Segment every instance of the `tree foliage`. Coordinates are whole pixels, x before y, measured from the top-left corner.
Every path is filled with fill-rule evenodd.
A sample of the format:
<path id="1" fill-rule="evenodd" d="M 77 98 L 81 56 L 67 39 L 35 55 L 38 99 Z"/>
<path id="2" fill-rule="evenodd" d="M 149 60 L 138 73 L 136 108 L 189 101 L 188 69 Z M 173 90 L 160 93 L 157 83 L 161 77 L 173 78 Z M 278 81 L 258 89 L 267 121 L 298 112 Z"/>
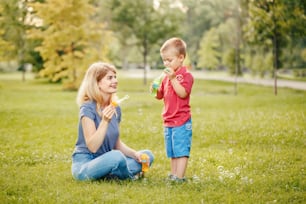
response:
<path id="1" fill-rule="evenodd" d="M 200 47 L 200 43 L 203 36 L 212 26 L 217 25 L 222 18 L 219 12 L 215 12 L 212 8 L 217 3 L 212 0 L 182 0 L 187 9 L 186 10 L 185 19 L 182 23 L 181 31 L 185 40 L 188 45 L 188 50 L 190 54 L 190 58 L 193 64 L 197 64 L 201 54 L 199 51 Z"/>
<path id="2" fill-rule="evenodd" d="M 167 0 L 101 0 L 0 0 L 0 61 L 12 61 L 20 65 L 27 63 L 33 63 L 36 70 L 40 70 L 40 75 L 49 78 L 52 82 L 64 81 L 75 87 L 78 86 L 78 80 L 83 77 L 84 72 L 88 65 L 97 60 L 110 61 L 116 64 L 122 62 L 123 66 L 131 62 L 144 67 L 149 65 L 157 66 L 161 65 L 159 54 L 159 49 L 162 43 L 167 39 L 174 36 L 182 37 L 187 43 L 189 63 L 198 68 L 205 68 L 214 69 L 220 66 L 225 66 L 232 73 L 240 73 L 240 62 L 242 67 L 251 69 L 253 73 L 261 75 L 267 71 L 271 71 L 271 54 L 274 70 L 282 68 L 293 68 L 298 69 L 306 67 L 306 59 L 305 54 L 306 40 L 305 36 L 306 30 L 306 5 L 304 0 L 182 0 L 175 1 Z M 144 82 L 146 83 L 146 69 L 144 69 Z M 254 61 L 254 59 L 260 59 L 262 64 Z"/>
<path id="3" fill-rule="evenodd" d="M 14 45 L 10 42 L 6 40 L 2 37 L 1 39 L 0 37 L 0 60 L 8 60 L 13 57 L 8 55 L 7 54 L 12 52 L 14 49 Z M 3 36 L 5 32 L 3 29 L 0 29 L 0 36 Z"/>
<path id="4" fill-rule="evenodd" d="M 121 36 L 125 36 L 124 43 L 128 40 L 135 39 L 135 43 L 142 53 L 144 70 L 144 82 L 146 85 L 146 68 L 148 64 L 147 58 L 154 46 L 155 46 L 170 37 L 179 33 L 178 32 L 179 21 L 181 18 L 181 11 L 177 8 L 170 8 L 170 1 L 161 1 L 158 8 L 154 7 L 152 0 L 128 0 L 124 1 L 116 0 L 110 0 L 110 8 L 112 12 L 113 29 L 117 30 Z"/>
<path id="5" fill-rule="evenodd" d="M 249 4 L 249 21 L 246 27 L 246 39 L 251 43 L 256 44 L 260 44 L 267 47 L 274 47 L 274 66 L 278 69 L 282 67 L 281 59 L 282 49 L 286 47 L 290 39 L 305 37 L 306 29 L 305 3 L 303 1 L 271 0 L 261 0 L 257 1 L 251 1 Z"/>
<path id="6" fill-rule="evenodd" d="M 249 6 L 249 22 L 246 28 L 246 38 L 249 42 L 257 45 L 261 44 L 264 48 L 268 49 L 272 46 L 273 60 L 273 73 L 275 81 L 275 94 L 277 94 L 277 70 L 281 68 L 283 64 L 281 60 L 281 57 L 288 45 L 289 39 L 293 37 L 302 37 L 306 33 L 305 22 L 306 19 L 305 14 L 305 2 L 297 0 L 292 3 L 294 1 L 282 0 L 259 0 L 257 1 L 250 1 Z"/>
<path id="7" fill-rule="evenodd" d="M 30 4 L 34 9 L 33 15 L 43 20 L 43 24 L 36 29 L 32 29 L 29 33 L 29 37 L 37 39 L 41 39 L 42 41 L 41 45 L 36 48 L 40 53 L 44 61 L 44 69 L 40 71 L 41 76 L 47 77 L 54 82 L 65 80 L 67 84 L 71 88 L 75 88 L 78 84 L 89 64 L 96 60 L 102 60 L 107 61 L 108 47 L 108 42 L 111 38 L 111 34 L 104 30 L 103 25 L 92 21 L 91 19 L 95 13 L 94 7 L 85 0 L 69 0 L 65 1 L 59 0 L 52 0 L 42 3 L 36 3 Z"/>
<path id="8" fill-rule="evenodd" d="M 200 57 L 199 56 L 199 60 L 198 65 L 209 69 L 214 69 L 218 66 L 220 65 L 220 53 L 218 49 L 220 49 L 220 44 L 219 35 L 217 31 L 217 29 L 213 28 L 206 32 L 202 39 L 200 43 L 200 48 L 198 53 Z"/>
<path id="9" fill-rule="evenodd" d="M 23 57 L 25 52 L 26 46 L 25 35 L 26 25 L 24 24 L 26 12 L 26 8 L 24 4 L 18 0 L 0 0 L 0 34 L 1 38 L 0 43 L 1 43 L 0 50 L 2 60 L 10 60 L 17 59 L 18 63 L 19 64 L 23 63 Z"/>

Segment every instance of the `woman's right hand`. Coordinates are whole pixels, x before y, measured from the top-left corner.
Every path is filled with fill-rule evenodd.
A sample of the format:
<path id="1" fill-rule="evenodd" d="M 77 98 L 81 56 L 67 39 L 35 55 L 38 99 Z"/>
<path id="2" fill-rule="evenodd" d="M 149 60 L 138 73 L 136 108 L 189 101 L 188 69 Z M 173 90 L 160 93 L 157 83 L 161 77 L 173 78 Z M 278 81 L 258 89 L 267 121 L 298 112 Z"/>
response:
<path id="1" fill-rule="evenodd" d="M 102 112 L 102 120 L 109 122 L 110 122 L 110 121 L 113 116 L 115 112 L 115 107 L 112 105 L 108 105 L 110 106 L 105 107 Z"/>

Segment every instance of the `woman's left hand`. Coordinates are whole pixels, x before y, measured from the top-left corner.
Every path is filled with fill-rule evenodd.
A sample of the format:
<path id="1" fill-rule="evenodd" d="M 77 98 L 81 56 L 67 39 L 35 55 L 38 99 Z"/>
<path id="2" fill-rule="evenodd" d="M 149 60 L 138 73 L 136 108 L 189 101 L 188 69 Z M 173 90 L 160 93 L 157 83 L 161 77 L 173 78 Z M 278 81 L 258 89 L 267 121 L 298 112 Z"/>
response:
<path id="1" fill-rule="evenodd" d="M 143 153 L 139 152 L 135 152 L 135 158 L 137 162 L 141 163 L 141 154 Z"/>

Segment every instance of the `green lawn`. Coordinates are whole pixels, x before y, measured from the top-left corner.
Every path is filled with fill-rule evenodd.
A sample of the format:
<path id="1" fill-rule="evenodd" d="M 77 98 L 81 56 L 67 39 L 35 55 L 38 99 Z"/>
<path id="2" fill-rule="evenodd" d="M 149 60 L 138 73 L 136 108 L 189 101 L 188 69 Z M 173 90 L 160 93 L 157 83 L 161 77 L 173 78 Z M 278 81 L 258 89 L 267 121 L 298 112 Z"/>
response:
<path id="1" fill-rule="evenodd" d="M 135 149 L 147 148 L 152 150 L 156 159 L 151 169 L 143 180 L 114 182 L 115 181 L 79 182 L 72 179 L 70 170 L 72 153 L 77 134 L 78 110 L 75 100 L 76 92 L 63 92 L 60 85 L 52 85 L 40 80 L 30 80 L 23 82 L 17 77 L 1 74 L 0 79 L 0 166 L 0 203 L 7 203 L 176 203 L 304 203 L 306 199 L 305 171 L 306 117 L 306 92 L 288 89 L 279 89 L 278 96 L 273 96 L 273 87 L 260 87 L 253 85 L 239 85 L 238 96 L 233 95 L 234 88 L 233 84 L 222 82 L 196 80 L 191 100 L 193 119 L 193 144 L 187 173 L 188 183 L 175 185 L 164 182 L 169 170 L 169 161 L 165 156 L 161 116 L 162 102 L 154 99 L 148 92 L 148 87 L 142 84 L 142 79 L 129 79 L 119 75 L 119 98 L 127 94 L 131 97 L 122 104 L 123 115 L 121 126 L 121 139 Z"/>

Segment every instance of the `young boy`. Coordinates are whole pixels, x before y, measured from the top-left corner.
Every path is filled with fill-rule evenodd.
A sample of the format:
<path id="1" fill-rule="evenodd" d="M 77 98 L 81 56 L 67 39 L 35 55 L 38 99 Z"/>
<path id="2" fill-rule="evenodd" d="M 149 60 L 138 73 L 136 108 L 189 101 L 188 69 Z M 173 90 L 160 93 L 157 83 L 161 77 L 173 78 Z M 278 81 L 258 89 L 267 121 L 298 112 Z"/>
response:
<path id="1" fill-rule="evenodd" d="M 163 99 L 164 103 L 164 107 L 162 115 L 163 116 L 164 134 L 167 157 L 171 159 L 171 174 L 169 175 L 169 179 L 177 182 L 182 182 L 186 181 L 185 176 L 191 146 L 192 136 L 192 126 L 190 104 L 190 96 L 194 80 L 192 74 L 183 66 L 183 62 L 186 56 L 186 44 L 181 38 L 171 38 L 163 44 L 160 50 L 160 54 L 166 69 L 164 70 L 165 76 L 157 92 L 156 97 L 158 100 Z"/>

